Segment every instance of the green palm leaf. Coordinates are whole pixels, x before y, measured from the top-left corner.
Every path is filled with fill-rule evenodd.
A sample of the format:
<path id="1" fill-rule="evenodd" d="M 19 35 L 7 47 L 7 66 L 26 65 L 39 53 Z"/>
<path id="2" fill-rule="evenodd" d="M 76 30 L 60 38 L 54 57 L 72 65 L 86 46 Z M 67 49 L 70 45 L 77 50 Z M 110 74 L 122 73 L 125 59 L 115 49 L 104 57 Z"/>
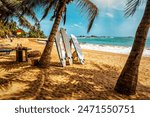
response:
<path id="1" fill-rule="evenodd" d="M 147 1 L 148 0 L 128 0 L 126 4 L 125 12 L 125 16 L 130 17 L 128 16 L 133 16 L 137 9 L 143 2 Z"/>
<path id="2" fill-rule="evenodd" d="M 92 25 L 95 19 L 98 14 L 98 9 L 95 4 L 94 4 L 89 0 L 78 0 L 74 1 L 78 4 L 76 5 L 82 10 L 80 11 L 86 13 L 89 21 L 88 29 L 87 32 L 89 32 L 92 27 Z"/>
<path id="3" fill-rule="evenodd" d="M 25 1 L 21 0 L 0 0 L 0 17 L 1 21 L 6 22 L 7 22 L 15 17 L 19 19 L 20 25 L 21 25 L 27 28 L 31 29 L 32 27 L 32 26 L 29 21 L 24 17 L 27 16 L 28 16 L 32 18 L 35 22 L 39 22 L 34 11 L 32 7 L 27 7 L 29 6 L 23 5 L 23 2 Z"/>
<path id="4" fill-rule="evenodd" d="M 44 11 L 45 11 L 42 18 L 40 19 L 42 20 L 48 15 L 52 8 L 53 8 L 54 15 L 53 15 L 51 19 L 54 19 L 58 12 L 59 12 L 59 8 L 61 5 L 61 3 L 65 0 L 23 0 L 23 4 L 27 5 L 29 7 L 33 7 L 40 6 L 44 7 Z M 92 25 L 95 19 L 98 14 L 98 9 L 95 4 L 90 1 L 91 0 L 67 0 L 67 4 L 72 3 L 70 2 L 74 1 L 81 10 L 81 12 L 82 12 L 87 15 L 89 23 L 88 25 L 88 29 L 87 32 L 89 32 L 92 27 Z M 66 18 L 66 11 L 63 12 L 65 13 L 61 14 L 65 16 L 62 18 Z M 64 19 L 64 24 L 66 21 L 66 19 Z"/>

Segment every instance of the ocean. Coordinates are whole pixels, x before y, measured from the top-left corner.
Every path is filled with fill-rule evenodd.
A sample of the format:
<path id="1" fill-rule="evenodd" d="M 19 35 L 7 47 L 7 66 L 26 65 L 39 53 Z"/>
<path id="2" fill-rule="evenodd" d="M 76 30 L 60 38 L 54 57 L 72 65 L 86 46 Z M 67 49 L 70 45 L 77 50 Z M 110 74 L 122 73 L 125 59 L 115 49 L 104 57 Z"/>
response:
<path id="1" fill-rule="evenodd" d="M 116 53 L 125 54 L 129 54 L 131 50 L 131 49 L 134 39 L 133 37 L 101 37 L 95 38 L 97 37 L 84 38 L 78 37 L 78 40 L 80 44 L 83 49 L 87 49 L 101 51 Z M 144 56 L 150 56 L 150 38 L 148 38 L 146 44 L 144 51 Z"/>
<path id="2" fill-rule="evenodd" d="M 86 49 L 100 51 L 115 53 L 125 54 L 129 54 L 131 50 L 134 39 L 133 37 L 101 37 L 97 38 L 95 37 L 85 38 L 77 37 L 78 40 L 82 49 Z M 143 55 L 144 56 L 150 57 L 150 36 L 147 40 Z M 38 42 L 46 44 L 45 40 L 38 40 Z"/>

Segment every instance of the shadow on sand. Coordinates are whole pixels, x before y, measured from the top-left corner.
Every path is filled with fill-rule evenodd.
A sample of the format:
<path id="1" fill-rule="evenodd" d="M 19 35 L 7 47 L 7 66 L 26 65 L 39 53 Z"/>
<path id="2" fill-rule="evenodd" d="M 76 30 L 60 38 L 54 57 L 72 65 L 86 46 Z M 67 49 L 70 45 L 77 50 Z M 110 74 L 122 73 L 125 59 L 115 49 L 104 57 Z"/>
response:
<path id="1" fill-rule="evenodd" d="M 113 67 L 103 64 L 104 65 L 99 65 L 94 63 L 90 63 L 97 69 L 92 69 L 84 67 L 75 67 L 71 66 L 63 68 L 58 65 L 58 63 L 51 63 L 52 66 L 46 69 L 39 68 L 32 66 L 25 62 L 21 63 L 19 63 L 7 61 L 8 62 L 0 62 L 0 68 L 7 72 L 1 77 L 4 79 L 8 79 L 6 80 L 12 82 L 11 84 L 13 85 L 14 82 L 22 83 L 26 84 L 26 88 L 19 91 L 20 92 L 16 92 L 9 94 L 6 95 L 8 96 L 0 96 L 0 99 L 8 99 L 12 100 L 27 99 L 34 99 L 38 100 L 47 99 L 47 100 L 54 99 L 52 100 L 59 99 L 67 99 L 88 100 L 90 99 L 95 100 L 101 100 L 122 99 L 150 99 L 150 87 L 145 86 L 140 83 L 139 81 L 138 86 L 137 94 L 132 96 L 126 96 L 119 94 L 114 91 L 114 87 L 116 82 L 119 75 L 115 67 Z M 9 85 L 7 89 L 2 89 L 6 91 L 13 86 Z M 30 77 L 33 78 L 31 81 Z"/>

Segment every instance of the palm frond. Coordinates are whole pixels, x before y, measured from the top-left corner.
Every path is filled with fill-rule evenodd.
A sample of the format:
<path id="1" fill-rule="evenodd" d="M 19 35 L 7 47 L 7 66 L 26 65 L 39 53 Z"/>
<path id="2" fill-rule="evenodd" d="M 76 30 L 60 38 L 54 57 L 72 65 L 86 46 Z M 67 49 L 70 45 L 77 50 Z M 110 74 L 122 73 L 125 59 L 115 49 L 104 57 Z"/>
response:
<path id="1" fill-rule="evenodd" d="M 43 15 L 41 19 L 42 20 L 47 16 L 49 12 L 53 5 L 54 1 L 50 2 L 49 3 L 46 7 Z"/>
<path id="2" fill-rule="evenodd" d="M 25 17 L 26 16 L 28 16 L 32 18 L 36 23 L 39 22 L 37 18 L 33 8 L 32 7 L 28 7 L 26 4 L 22 4 L 25 2 L 23 1 L 29 1 L 27 0 L 0 0 L 0 18 L 3 22 L 7 22 L 15 17 L 19 20 L 20 25 L 27 28 L 32 29 L 33 27 L 30 23 Z M 30 0 L 32 4 L 33 1 L 37 1 L 35 0 Z M 39 1 L 45 1 L 43 0 L 36 0 Z"/>
<path id="3" fill-rule="evenodd" d="M 8 0 L 0 0 L 2 4 L 3 5 L 8 9 L 13 12 L 14 11 L 17 9 L 17 5 L 16 7 L 15 2 L 14 4 L 11 2 L 6 1 Z"/>
<path id="4" fill-rule="evenodd" d="M 96 5 L 89 0 L 75 0 L 75 2 L 76 2 L 78 7 L 83 11 L 80 11 L 85 13 L 86 11 L 87 16 L 89 21 L 88 28 L 87 32 L 89 32 L 92 27 L 93 23 L 95 19 L 98 14 L 98 9 Z"/>
<path id="5" fill-rule="evenodd" d="M 0 19 L 5 20 L 14 15 L 15 11 L 19 10 L 17 9 L 18 7 L 19 6 L 14 3 L 10 2 L 9 2 L 6 0 L 0 0 Z"/>
<path id="6" fill-rule="evenodd" d="M 64 23 L 63 21 L 64 25 L 66 24 L 66 20 L 67 16 L 66 17 L 67 13 L 67 8 L 65 8 L 63 19 Z"/>
<path id="7" fill-rule="evenodd" d="M 32 8 L 40 4 L 41 0 L 21 0 L 23 1 L 22 4 L 23 5 L 25 5 L 31 8 Z"/>
<path id="8" fill-rule="evenodd" d="M 52 22 L 53 20 L 58 14 L 62 6 L 62 2 L 64 1 L 59 0 L 55 0 L 53 4 L 54 9 L 53 7 L 54 11 L 52 17 L 50 19 Z M 63 14 L 62 13 L 62 15 L 63 15 Z"/>
<path id="9" fill-rule="evenodd" d="M 146 0 L 128 0 L 126 4 L 125 13 L 125 15 L 126 17 L 133 16 L 137 9 L 143 2 L 148 1 Z"/>
<path id="10" fill-rule="evenodd" d="M 31 8 L 33 8 L 37 6 L 43 6 L 47 5 L 48 2 L 54 1 L 56 0 L 21 0 L 23 1 L 22 4 L 23 5 L 25 5 Z"/>
<path id="11" fill-rule="evenodd" d="M 26 28 L 33 29 L 33 26 L 29 23 L 31 22 L 27 22 L 29 21 L 23 16 L 19 16 L 21 17 L 18 17 L 20 25 Z"/>
<path id="12" fill-rule="evenodd" d="M 20 15 L 26 15 L 32 18 L 35 22 L 39 22 L 38 18 L 37 18 L 35 13 L 32 8 L 29 8 L 25 6 L 25 7 L 20 9 L 22 9 L 22 14 Z"/>

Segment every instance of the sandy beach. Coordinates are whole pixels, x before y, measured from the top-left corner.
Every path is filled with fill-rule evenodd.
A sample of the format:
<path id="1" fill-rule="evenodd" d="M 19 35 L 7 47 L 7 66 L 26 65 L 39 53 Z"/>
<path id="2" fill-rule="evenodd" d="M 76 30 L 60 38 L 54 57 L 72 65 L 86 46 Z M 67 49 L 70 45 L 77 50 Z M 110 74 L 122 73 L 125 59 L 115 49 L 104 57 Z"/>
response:
<path id="1" fill-rule="evenodd" d="M 91 99 L 94 100 L 98 100 L 135 99 L 135 100 L 140 99 L 150 99 L 150 57 L 143 57 L 140 65 L 139 74 L 139 78 L 137 87 L 137 91 L 136 95 L 126 96 L 119 94 L 114 91 L 114 86 L 125 63 L 128 56 L 127 55 L 96 51 L 88 50 L 83 50 L 85 58 L 85 63 L 86 64 L 82 65 L 77 62 L 70 66 L 64 67 L 64 68 L 60 66 L 58 55 L 56 51 L 56 47 L 54 45 L 53 49 L 51 61 L 51 65 L 48 69 L 44 69 L 33 66 L 28 62 L 24 62 L 20 63 L 15 62 L 15 51 L 10 54 L 11 55 L 0 56 L 0 80 L 4 80 L 3 87 L 0 83 L 0 99 L 9 100 L 19 100 L 26 99 L 24 100 L 34 99 L 38 100 L 44 99 L 51 100 L 60 99 L 60 100 L 64 99 L 73 100 L 73 99 L 78 100 L 87 100 Z M 11 47 L 16 47 L 17 43 L 21 43 L 22 45 L 28 47 L 33 49 L 31 50 L 38 50 L 42 52 L 45 44 L 37 43 L 35 39 L 14 39 L 13 43 L 8 40 L 0 40 L 0 44 L 10 44 Z"/>

